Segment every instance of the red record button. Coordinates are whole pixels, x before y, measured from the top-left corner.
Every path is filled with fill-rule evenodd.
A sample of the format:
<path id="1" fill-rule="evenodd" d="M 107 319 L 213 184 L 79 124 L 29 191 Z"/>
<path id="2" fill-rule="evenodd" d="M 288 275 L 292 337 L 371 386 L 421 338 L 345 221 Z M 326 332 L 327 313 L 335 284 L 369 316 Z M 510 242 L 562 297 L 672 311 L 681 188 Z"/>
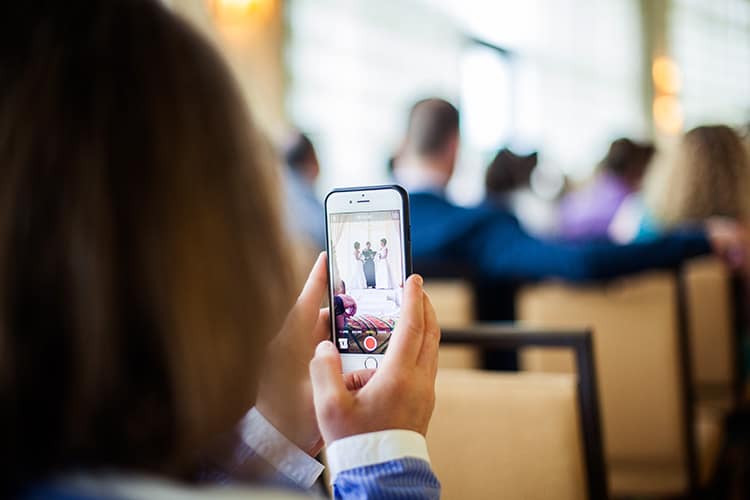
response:
<path id="1" fill-rule="evenodd" d="M 378 345 L 377 340 L 374 336 L 367 336 L 364 340 L 364 347 L 369 351 L 373 351 L 377 346 Z"/>

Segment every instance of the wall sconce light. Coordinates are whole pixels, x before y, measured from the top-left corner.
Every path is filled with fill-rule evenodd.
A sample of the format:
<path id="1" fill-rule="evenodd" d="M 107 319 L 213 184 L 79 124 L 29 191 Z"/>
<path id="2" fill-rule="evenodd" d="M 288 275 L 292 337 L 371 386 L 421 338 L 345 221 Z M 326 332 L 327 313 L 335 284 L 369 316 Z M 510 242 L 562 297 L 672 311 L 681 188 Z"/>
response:
<path id="1" fill-rule="evenodd" d="M 652 64 L 652 76 L 655 88 L 661 93 L 668 94 L 677 94 L 681 88 L 681 79 L 680 70 L 676 63 L 669 58 L 664 56 L 660 56 L 655 58 Z"/>
<path id="2" fill-rule="evenodd" d="M 658 131 L 668 135 L 677 135 L 682 131 L 684 124 L 684 118 L 681 104 L 678 95 L 681 89 L 681 78 L 679 66 L 671 58 L 664 56 L 656 56 L 652 63 L 652 77 L 655 95 L 652 106 L 652 111 L 654 123 Z"/>
<path id="3" fill-rule="evenodd" d="M 677 135 L 682 131 L 684 123 L 682 108 L 680 103 L 677 97 L 673 95 L 660 95 L 655 98 L 653 102 L 653 116 L 654 122 L 658 130 L 669 135 Z"/>
<path id="4" fill-rule="evenodd" d="M 206 0 L 208 7 L 214 18 L 219 23 L 234 24 L 251 22 L 256 23 L 266 20 L 272 13 L 275 7 L 276 0 Z"/>

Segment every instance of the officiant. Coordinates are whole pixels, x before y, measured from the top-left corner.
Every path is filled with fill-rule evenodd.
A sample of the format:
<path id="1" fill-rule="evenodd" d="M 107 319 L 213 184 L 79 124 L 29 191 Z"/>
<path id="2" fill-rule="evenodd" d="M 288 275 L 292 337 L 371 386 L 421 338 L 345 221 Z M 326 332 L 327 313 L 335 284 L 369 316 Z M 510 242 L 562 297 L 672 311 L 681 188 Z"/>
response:
<path id="1" fill-rule="evenodd" d="M 366 279 L 367 288 L 375 288 L 376 284 L 375 271 L 375 264 L 374 259 L 377 253 L 371 248 L 371 244 L 368 240 L 365 244 L 365 248 L 362 252 L 362 256 L 364 263 L 364 271 Z"/>

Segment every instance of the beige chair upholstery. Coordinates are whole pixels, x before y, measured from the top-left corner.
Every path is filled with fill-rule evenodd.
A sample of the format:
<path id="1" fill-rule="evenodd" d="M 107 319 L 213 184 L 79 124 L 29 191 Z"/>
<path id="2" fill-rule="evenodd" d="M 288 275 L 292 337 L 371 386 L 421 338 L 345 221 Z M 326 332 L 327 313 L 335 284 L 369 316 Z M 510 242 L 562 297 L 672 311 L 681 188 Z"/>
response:
<path id="1" fill-rule="evenodd" d="M 475 321 L 474 304 L 474 294 L 470 283 L 462 280 L 426 280 L 425 288 L 435 308 L 440 325 L 444 328 L 459 328 L 471 325 Z M 480 358 L 478 349 L 467 346 L 441 346 L 439 356 L 439 363 L 440 369 L 451 368 L 478 368 L 480 364 Z"/>
<path id="2" fill-rule="evenodd" d="M 688 321 L 693 380 L 697 402 L 702 405 L 707 405 L 725 411 L 731 409 L 733 405 L 735 351 L 733 338 L 731 280 L 731 276 L 725 265 L 718 259 L 712 257 L 689 262 L 685 267 L 685 279 Z"/>
<path id="3" fill-rule="evenodd" d="M 517 309 L 520 319 L 537 325 L 563 327 L 592 327 L 594 332 L 594 348 L 599 387 L 605 450 L 610 490 L 613 495 L 654 494 L 660 495 L 685 492 L 689 487 L 687 468 L 687 445 L 684 438 L 686 422 L 683 412 L 683 381 L 681 377 L 677 298 L 677 281 L 673 274 L 657 272 L 625 279 L 603 286 L 574 287 L 560 284 L 546 284 L 527 288 L 518 295 Z M 572 356 L 567 352 L 556 353 L 530 348 L 521 355 L 522 366 L 527 370 L 561 372 L 573 372 Z M 697 442 L 704 447 L 701 455 L 706 472 L 713 468 L 710 450 L 719 447 L 720 432 L 704 432 L 706 439 Z M 715 417 L 707 413 L 703 421 L 697 424 L 698 429 L 715 429 Z"/>
<path id="4" fill-rule="evenodd" d="M 439 373 L 436 388 L 436 405 L 427 438 L 432 465 L 442 485 L 444 499 L 490 499 L 501 498 L 534 500 L 538 499 L 579 500 L 587 498 L 582 440 L 577 402 L 577 384 L 574 376 L 551 374 L 508 374 L 468 370 L 443 370 Z"/>
<path id="5" fill-rule="evenodd" d="M 684 467 L 675 462 L 654 462 L 617 461 L 610 464 L 609 477 L 609 483 L 610 491 L 622 496 L 627 496 L 643 494 L 658 495 L 670 495 L 676 492 L 684 491 L 686 480 Z M 698 456 L 698 476 L 700 485 L 706 485 L 713 476 L 719 457 L 725 437 L 725 431 L 723 425 L 723 419 L 715 412 L 698 412 L 695 424 L 695 434 Z"/>

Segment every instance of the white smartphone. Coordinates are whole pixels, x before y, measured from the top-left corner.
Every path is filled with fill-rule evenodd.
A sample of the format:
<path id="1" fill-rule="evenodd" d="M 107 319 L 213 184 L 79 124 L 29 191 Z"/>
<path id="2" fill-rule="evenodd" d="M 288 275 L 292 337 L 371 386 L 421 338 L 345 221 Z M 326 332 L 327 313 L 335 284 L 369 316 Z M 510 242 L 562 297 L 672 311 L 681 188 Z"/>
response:
<path id="1" fill-rule="evenodd" d="M 332 340 L 341 354 L 344 372 L 378 367 L 388 346 L 392 333 L 400 318 L 404 281 L 412 273 L 408 194 L 402 187 L 394 185 L 335 189 L 327 195 L 325 202 Z"/>

